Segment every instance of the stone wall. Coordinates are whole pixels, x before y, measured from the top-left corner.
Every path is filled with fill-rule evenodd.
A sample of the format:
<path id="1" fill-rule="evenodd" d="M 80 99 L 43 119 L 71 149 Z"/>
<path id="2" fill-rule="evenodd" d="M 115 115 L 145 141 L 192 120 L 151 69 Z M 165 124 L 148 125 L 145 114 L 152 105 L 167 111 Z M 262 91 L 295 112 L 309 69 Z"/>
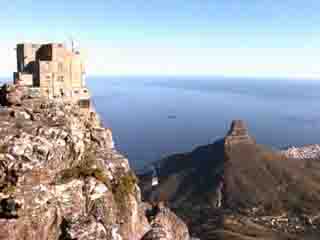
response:
<path id="1" fill-rule="evenodd" d="M 80 89 L 85 87 L 84 80 L 84 72 L 85 72 L 83 60 L 79 52 L 74 52 L 69 50 L 62 44 L 53 43 L 53 44 L 36 45 L 34 44 L 18 44 L 17 51 L 18 72 L 15 77 L 22 82 L 22 74 L 27 73 L 33 75 L 33 82 L 32 87 L 41 87 L 41 93 L 45 96 L 68 96 L 72 97 L 74 89 Z M 77 94 L 73 97 L 77 97 Z"/>

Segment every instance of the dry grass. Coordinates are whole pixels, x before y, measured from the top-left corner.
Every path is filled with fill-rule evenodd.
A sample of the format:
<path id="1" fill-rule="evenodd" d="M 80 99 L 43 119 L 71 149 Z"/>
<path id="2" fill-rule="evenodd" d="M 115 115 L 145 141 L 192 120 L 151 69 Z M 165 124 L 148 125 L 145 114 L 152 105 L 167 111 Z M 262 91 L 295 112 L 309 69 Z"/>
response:
<path id="1" fill-rule="evenodd" d="M 225 172 L 227 197 L 229 205 L 235 207 L 264 206 L 266 210 L 280 211 L 285 210 L 289 210 L 301 212 L 307 212 L 312 210 L 320 210 L 320 207 L 315 204 L 316 201 L 320 201 L 320 183 L 318 180 L 320 176 L 320 171 L 317 175 L 316 173 L 310 174 L 304 162 L 286 158 L 283 156 L 261 146 L 251 145 L 246 146 L 235 146 L 229 154 L 230 161 L 226 166 Z"/>

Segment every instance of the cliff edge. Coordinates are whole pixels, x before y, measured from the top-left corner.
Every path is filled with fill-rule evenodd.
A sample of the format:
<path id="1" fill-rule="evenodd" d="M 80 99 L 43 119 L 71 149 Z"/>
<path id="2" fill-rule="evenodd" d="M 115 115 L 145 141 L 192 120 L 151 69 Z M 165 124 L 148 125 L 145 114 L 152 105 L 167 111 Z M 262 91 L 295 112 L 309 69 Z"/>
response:
<path id="1" fill-rule="evenodd" d="M 133 240 L 146 239 L 189 240 L 189 235 L 187 227 L 177 216 L 164 206 L 153 206 L 141 200 L 141 195 L 136 176 L 130 168 L 128 160 L 115 149 L 111 130 L 103 127 L 97 114 L 91 109 L 83 110 L 78 105 L 58 99 L 47 99 L 31 96 L 25 88 L 12 85 L 5 85 L 0 92 L 0 128 L 0 239 L 72 240 L 71 239 L 83 240 L 96 239 Z"/>

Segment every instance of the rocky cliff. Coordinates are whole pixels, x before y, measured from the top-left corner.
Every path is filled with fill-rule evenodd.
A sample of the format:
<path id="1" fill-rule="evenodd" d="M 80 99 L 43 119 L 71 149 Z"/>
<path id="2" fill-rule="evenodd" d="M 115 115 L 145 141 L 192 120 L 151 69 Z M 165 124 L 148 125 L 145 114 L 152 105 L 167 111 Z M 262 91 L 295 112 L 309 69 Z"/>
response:
<path id="1" fill-rule="evenodd" d="M 57 99 L 51 100 L 35 97 L 28 93 L 28 89 L 11 85 L 2 87 L 0 94 L 0 103 L 5 106 L 0 108 L 0 239 L 71 240 L 71 239 L 84 240 L 94 239 L 135 240 L 141 239 L 188 240 L 189 234 L 186 225 L 172 212 L 165 206 L 151 205 L 142 201 L 140 192 L 135 175 L 130 168 L 128 160 L 115 149 L 111 129 L 104 129 L 95 111 L 81 109 L 76 105 Z"/>
<path id="2" fill-rule="evenodd" d="M 232 121 L 230 129 L 228 133 L 225 138 L 225 145 L 227 145 L 231 147 L 234 145 L 241 144 L 255 144 L 255 141 L 252 136 L 249 135 L 248 129 L 245 122 L 241 120 L 235 120 L 233 121 Z"/>
<path id="3" fill-rule="evenodd" d="M 145 189 L 146 183 L 141 185 L 146 197 L 168 201 L 175 210 L 189 225 L 191 233 L 204 239 L 237 239 L 241 240 L 254 239 L 318 239 L 320 235 L 320 208 L 318 203 L 320 199 L 320 161 L 302 161 L 298 159 L 292 158 L 280 151 L 274 151 L 265 146 L 257 144 L 243 121 L 236 120 L 232 123 L 229 131 L 223 139 L 219 139 L 211 144 L 199 147 L 189 153 L 175 154 L 157 162 L 159 186 Z M 148 178 L 142 176 L 142 183 Z"/>

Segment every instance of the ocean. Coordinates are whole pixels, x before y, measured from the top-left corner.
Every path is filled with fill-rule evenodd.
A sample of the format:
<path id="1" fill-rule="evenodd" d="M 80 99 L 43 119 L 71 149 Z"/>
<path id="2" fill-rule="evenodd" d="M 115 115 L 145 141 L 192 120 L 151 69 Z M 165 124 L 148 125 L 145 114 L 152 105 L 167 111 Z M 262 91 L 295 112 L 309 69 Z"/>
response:
<path id="1" fill-rule="evenodd" d="M 86 81 L 93 97 L 93 101 L 96 109 L 99 113 L 105 126 L 112 128 L 116 146 L 119 151 L 127 156 L 133 168 L 140 169 L 153 162 L 171 154 L 190 151 L 200 145 L 208 144 L 225 136 L 233 119 L 242 119 L 246 121 L 251 135 L 255 137 L 257 142 L 278 149 L 290 146 L 300 146 L 308 144 L 320 143 L 320 81 L 300 80 L 255 79 L 212 77 L 88 77 Z"/>
<path id="2" fill-rule="evenodd" d="M 308 144 L 320 143 L 320 81 L 300 80 L 255 79 L 212 77 L 88 77 L 87 84 L 91 90 L 96 110 L 100 113 L 105 126 L 112 128 L 115 142 L 118 150 L 127 156 L 133 168 L 139 169 L 170 154 L 190 151 L 197 146 L 211 143 L 216 140 L 225 136 L 233 119 L 242 119 L 247 122 L 250 134 L 256 138 L 257 142 L 277 149 Z"/>

